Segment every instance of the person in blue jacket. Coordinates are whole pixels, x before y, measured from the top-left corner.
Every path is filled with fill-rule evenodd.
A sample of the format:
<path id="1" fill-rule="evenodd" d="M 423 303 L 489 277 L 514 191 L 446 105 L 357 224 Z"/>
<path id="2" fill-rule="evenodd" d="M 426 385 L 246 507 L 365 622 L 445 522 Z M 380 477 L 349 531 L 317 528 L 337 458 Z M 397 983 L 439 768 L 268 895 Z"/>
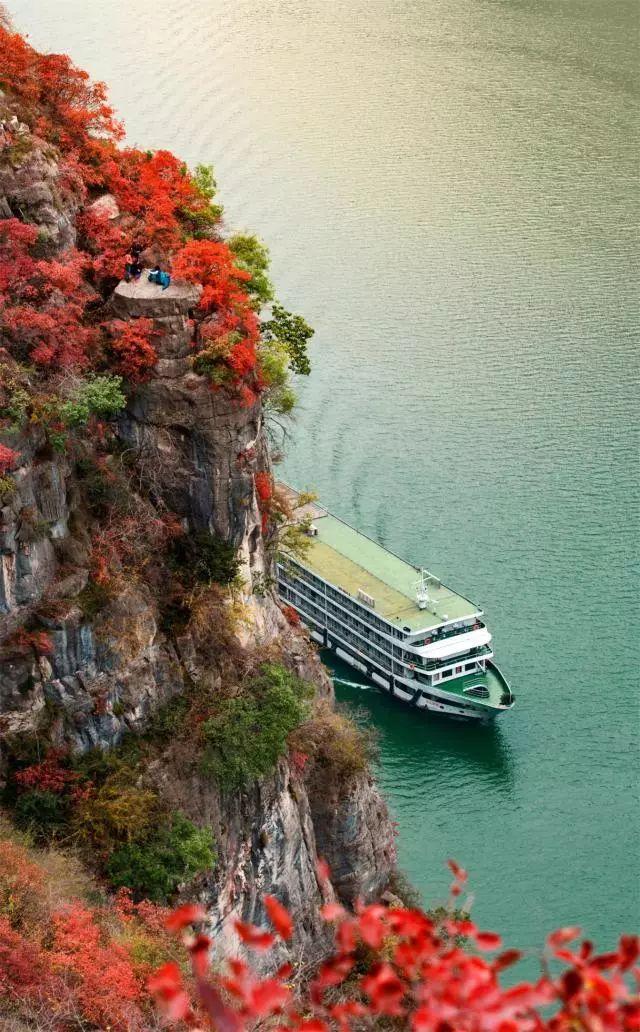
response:
<path id="1" fill-rule="evenodd" d="M 149 274 L 148 278 L 149 282 L 155 283 L 161 286 L 163 290 L 168 288 L 171 282 L 171 277 L 166 271 L 162 270 L 159 264 L 156 264 Z"/>

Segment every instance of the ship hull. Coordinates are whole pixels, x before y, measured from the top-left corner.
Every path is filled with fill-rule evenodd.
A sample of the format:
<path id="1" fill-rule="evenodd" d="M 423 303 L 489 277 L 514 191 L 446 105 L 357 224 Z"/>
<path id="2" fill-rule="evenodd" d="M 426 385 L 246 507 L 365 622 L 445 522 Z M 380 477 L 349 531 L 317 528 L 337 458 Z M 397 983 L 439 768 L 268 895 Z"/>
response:
<path id="1" fill-rule="evenodd" d="M 508 710 L 511 706 L 495 707 L 475 705 L 471 699 L 465 698 L 464 702 L 451 693 L 439 691 L 434 695 L 434 689 L 430 687 L 428 695 L 418 684 L 407 679 L 396 676 L 380 667 L 376 667 L 364 657 L 355 655 L 344 642 L 335 639 L 312 628 L 308 628 L 312 639 L 333 652 L 343 661 L 369 678 L 369 680 L 390 696 L 419 712 L 455 720 L 485 724 L 491 723 L 502 713 Z M 493 671 L 504 681 L 503 677 L 495 665 L 491 664 Z"/>

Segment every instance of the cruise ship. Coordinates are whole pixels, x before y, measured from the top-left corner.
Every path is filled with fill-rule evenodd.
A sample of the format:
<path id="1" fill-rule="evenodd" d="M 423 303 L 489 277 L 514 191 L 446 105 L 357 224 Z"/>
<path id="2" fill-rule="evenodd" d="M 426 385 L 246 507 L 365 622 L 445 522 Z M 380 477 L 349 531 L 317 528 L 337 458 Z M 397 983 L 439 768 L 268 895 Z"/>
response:
<path id="1" fill-rule="evenodd" d="M 422 712 L 458 719 L 488 722 L 514 706 L 514 697 L 507 681 L 493 661 L 492 638 L 479 607 L 444 584 L 428 570 L 411 565 L 314 503 L 302 507 L 297 514 L 310 539 L 304 559 L 281 551 L 277 565 L 280 600 L 295 609 L 314 640 L 337 655 L 394 697 Z M 295 505 L 296 493 L 281 484 Z"/>

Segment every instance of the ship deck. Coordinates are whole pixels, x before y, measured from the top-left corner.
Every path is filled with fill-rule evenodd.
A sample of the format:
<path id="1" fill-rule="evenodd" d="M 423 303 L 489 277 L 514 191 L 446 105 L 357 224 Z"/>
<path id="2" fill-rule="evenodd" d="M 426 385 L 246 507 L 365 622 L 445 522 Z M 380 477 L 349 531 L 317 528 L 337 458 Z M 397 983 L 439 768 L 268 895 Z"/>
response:
<path id="1" fill-rule="evenodd" d="M 314 573 L 356 598 L 360 589 L 375 600 L 374 612 L 386 620 L 412 632 L 430 629 L 446 621 L 471 617 L 480 611 L 475 604 L 435 579 L 428 584 L 430 599 L 427 609 L 419 609 L 416 602 L 416 587 L 420 571 L 317 505 L 313 505 L 312 519 L 318 535 L 309 539 L 309 552 L 301 562 Z"/>
<path id="2" fill-rule="evenodd" d="M 452 679 L 439 682 L 433 687 L 459 697 L 461 701 L 471 702 L 482 708 L 504 708 L 505 704 L 503 700 L 507 695 L 511 700 L 511 693 L 508 683 L 495 665 L 488 662 L 487 669 L 482 673 L 477 672 L 468 674 Z M 467 691 L 474 685 L 482 685 L 490 694 L 486 697 L 477 697 Z M 512 705 L 512 701 L 508 704 Z"/>

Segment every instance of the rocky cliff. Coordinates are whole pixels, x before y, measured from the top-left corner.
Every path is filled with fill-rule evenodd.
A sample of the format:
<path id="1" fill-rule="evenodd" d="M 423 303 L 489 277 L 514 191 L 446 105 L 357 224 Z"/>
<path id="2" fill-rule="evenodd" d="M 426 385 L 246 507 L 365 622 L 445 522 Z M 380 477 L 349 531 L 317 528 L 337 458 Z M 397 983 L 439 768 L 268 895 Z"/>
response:
<path id="1" fill-rule="evenodd" d="M 20 456 L 3 482 L 0 515 L 0 713 L 5 765 L 23 741 L 35 742 L 43 755 L 50 744 L 77 753 L 117 747 L 126 735 L 144 732 L 158 710 L 197 687 L 212 695 L 242 675 L 248 657 L 274 654 L 314 688 L 316 705 L 332 706 L 332 686 L 305 635 L 285 621 L 268 581 L 273 559 L 266 545 L 254 474 L 270 469 L 261 402 L 245 407 L 193 371 L 194 324 L 191 315 L 198 302 L 198 287 L 179 284 L 164 291 L 145 282 L 121 284 L 105 299 L 102 313 L 122 322 L 151 319 L 158 360 L 147 381 L 128 390 L 126 407 L 101 429 L 97 445 L 78 432 L 72 447 L 56 451 L 39 421 L 29 418 L 18 427 L 6 415 L 3 442 Z M 308 953 L 323 948 L 316 908 L 323 895 L 316 874 L 317 855 L 324 854 L 336 872 L 332 891 L 347 902 L 375 896 L 385 886 L 393 864 L 392 834 L 386 808 L 368 772 L 360 770 L 325 791 L 321 766 L 307 772 L 285 752 L 273 773 L 231 792 L 203 776 L 183 752 L 168 745 L 146 773 L 168 804 L 212 830 L 218 854 L 217 867 L 184 891 L 205 900 L 220 943 L 230 914 L 259 922 L 265 891 L 284 899 L 296 916 L 300 947 Z M 210 534 L 233 546 L 241 560 L 242 617 L 230 640 L 218 634 L 225 606 L 204 615 L 211 631 L 194 636 L 189 627 L 167 619 L 165 601 L 171 594 L 171 568 L 154 565 L 153 547 L 137 561 L 135 576 L 124 562 L 110 570 L 110 592 L 99 594 L 95 576 L 96 543 L 123 529 L 128 519 L 160 527 L 168 512 L 184 537 Z M 0 212 L 38 226 L 48 253 L 62 253 L 76 238 L 76 220 L 90 200 L 62 178 L 53 153 L 33 139 L 23 160 L 15 149 L 0 169 Z M 124 470 L 128 499 L 119 519 L 96 498 L 95 467 L 111 487 Z M 5 350 L 1 355 L 5 383 L 19 383 L 24 371 Z M 117 216 L 117 205 L 105 204 Z"/>

